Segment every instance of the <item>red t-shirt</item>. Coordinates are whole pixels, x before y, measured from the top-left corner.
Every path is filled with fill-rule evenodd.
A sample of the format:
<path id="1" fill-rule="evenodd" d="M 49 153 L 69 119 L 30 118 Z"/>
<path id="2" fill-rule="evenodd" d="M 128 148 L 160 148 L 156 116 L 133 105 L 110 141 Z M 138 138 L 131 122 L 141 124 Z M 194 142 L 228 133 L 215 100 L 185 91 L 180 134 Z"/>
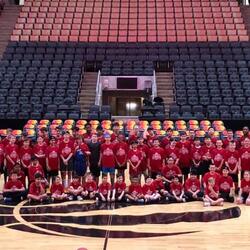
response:
<path id="1" fill-rule="evenodd" d="M 142 194 L 142 188 L 140 184 L 131 184 L 128 189 L 128 193 L 134 195 L 138 195 Z"/>
<path id="2" fill-rule="evenodd" d="M 60 142 L 59 147 L 59 152 L 60 156 L 63 156 L 65 160 L 67 157 L 68 159 L 68 156 L 72 153 L 73 155 L 74 151 L 74 142 L 71 140 L 67 141 L 69 142 L 62 141 Z"/>
<path id="3" fill-rule="evenodd" d="M 74 188 L 72 189 L 78 189 L 81 185 L 82 184 L 78 181 L 76 182 L 72 181 L 69 186 L 72 187 Z"/>
<path id="4" fill-rule="evenodd" d="M 95 181 L 93 180 L 94 181 L 86 182 L 84 184 L 84 190 L 90 192 L 96 191 L 97 189 L 97 185 Z"/>
<path id="5" fill-rule="evenodd" d="M 209 146 L 204 145 L 203 147 L 202 145 L 202 156 L 206 156 L 206 157 L 211 159 L 212 157 L 212 151 L 214 150 L 214 146 L 212 145 L 208 147 Z"/>
<path id="6" fill-rule="evenodd" d="M 64 193 L 64 188 L 62 184 L 60 182 L 59 184 L 53 183 L 51 186 L 50 190 L 51 194 L 55 194 L 60 195 Z"/>
<path id="7" fill-rule="evenodd" d="M 162 148 L 166 148 L 169 147 L 170 143 L 170 138 L 166 136 L 167 137 L 164 137 L 161 141 L 161 146 Z"/>
<path id="8" fill-rule="evenodd" d="M 155 186 L 156 190 L 158 190 L 165 189 L 165 188 L 164 184 L 162 180 L 158 180 L 156 178 L 153 182 L 153 183 Z"/>
<path id="9" fill-rule="evenodd" d="M 28 167 L 29 166 L 31 162 L 31 158 L 33 154 L 32 149 L 31 147 L 26 148 L 22 147 L 21 147 L 19 151 L 20 160 Z"/>
<path id="10" fill-rule="evenodd" d="M 250 170 L 250 147 L 248 148 L 242 147 L 239 151 L 241 162 L 241 167 L 242 171 Z"/>
<path id="11" fill-rule="evenodd" d="M 247 193 L 249 193 L 250 191 L 250 181 L 245 181 L 247 180 L 243 179 L 241 181 L 241 186 L 242 192 Z"/>
<path id="12" fill-rule="evenodd" d="M 227 162 L 230 169 L 230 170 L 234 170 L 234 169 L 236 166 L 239 160 L 239 152 L 237 151 L 232 151 L 234 152 L 227 150 L 226 149 L 225 156 L 225 162 Z M 238 173 L 238 171 L 235 172 Z"/>
<path id="13" fill-rule="evenodd" d="M 14 160 L 14 164 L 12 164 L 6 157 L 6 166 L 9 171 L 11 171 L 19 159 L 19 152 L 18 147 L 15 143 L 14 145 L 8 144 L 5 148 L 5 156 L 9 156 L 12 160 L 13 162 Z"/>
<path id="14" fill-rule="evenodd" d="M 99 193 L 103 194 L 101 195 L 106 195 L 109 193 L 107 192 L 111 190 L 111 184 L 107 182 L 108 183 L 102 183 L 100 184 L 98 189 L 99 191 Z"/>
<path id="15" fill-rule="evenodd" d="M 179 157 L 179 148 L 176 147 L 174 148 L 169 147 L 165 149 L 165 152 L 166 158 L 170 158 L 171 157 L 176 161 Z"/>
<path id="16" fill-rule="evenodd" d="M 216 167 L 220 167 L 219 166 L 224 159 L 225 157 L 225 149 L 221 148 L 223 149 L 219 149 L 215 148 L 212 152 L 212 158 L 214 162 L 214 164 Z"/>
<path id="17" fill-rule="evenodd" d="M 40 173 L 44 179 L 44 171 L 41 165 L 39 164 L 35 166 L 32 166 L 31 163 L 28 167 L 28 174 L 29 182 L 33 182 L 35 179 L 35 175 L 36 173 Z"/>
<path id="18" fill-rule="evenodd" d="M 128 150 L 128 144 L 125 142 L 119 142 L 114 145 L 114 153 L 116 157 L 117 163 L 121 164 L 126 163 L 127 156 Z"/>
<path id="19" fill-rule="evenodd" d="M 33 195 L 37 195 L 37 196 L 42 194 L 42 190 L 41 185 L 42 185 L 44 184 L 42 184 L 38 186 L 37 186 L 35 182 L 32 182 L 30 185 L 29 190 L 29 194 Z M 43 187 L 44 190 L 44 185 Z"/>
<path id="20" fill-rule="evenodd" d="M 25 179 L 26 177 L 23 171 L 20 171 L 18 174 L 18 180 L 22 182 L 20 183 L 24 184 L 22 185 L 25 186 Z M 11 177 L 9 177 L 9 180 L 11 180 Z"/>
<path id="21" fill-rule="evenodd" d="M 222 176 L 221 176 L 219 180 L 219 187 L 220 191 L 226 192 L 230 192 L 230 190 L 233 186 L 233 181 L 231 176 L 226 176 L 228 177 Z"/>
<path id="22" fill-rule="evenodd" d="M 126 186 L 125 182 L 119 183 L 120 182 L 116 182 L 114 185 L 114 189 L 116 190 L 116 193 L 120 194 L 124 191 L 126 190 Z"/>
<path id="23" fill-rule="evenodd" d="M 143 194 L 146 195 L 151 195 L 156 192 L 156 188 L 153 182 L 152 183 L 148 185 L 149 184 L 144 184 L 142 188 Z"/>
<path id="24" fill-rule="evenodd" d="M 185 141 L 185 142 L 180 141 L 180 143 L 179 141 L 177 145 L 179 148 L 179 163 L 180 167 L 190 167 L 192 158 L 191 159 L 190 150 L 190 143 L 189 141 Z"/>
<path id="25" fill-rule="evenodd" d="M 107 144 L 105 143 L 101 145 L 102 160 L 101 158 L 102 167 L 106 167 L 113 168 L 115 167 L 115 163 L 114 148 L 114 144 Z"/>
<path id="26" fill-rule="evenodd" d="M 164 168 L 163 166 L 162 173 L 162 174 L 165 178 L 169 179 L 174 176 L 177 175 L 183 174 L 182 173 L 179 167 L 175 165 L 174 165 L 171 167 L 170 168 L 167 164 Z"/>
<path id="27" fill-rule="evenodd" d="M 193 179 L 189 178 L 185 181 L 185 189 L 186 191 L 191 190 L 193 192 L 197 192 L 195 191 L 200 190 L 201 186 L 201 184 L 198 178 Z"/>
<path id="28" fill-rule="evenodd" d="M 135 166 L 137 165 L 139 161 L 143 159 L 142 152 L 139 150 L 138 149 L 134 150 L 130 149 L 132 150 L 129 150 L 128 155 L 128 160 L 132 162 L 131 163 Z M 140 166 L 137 167 L 139 168 L 134 169 L 130 164 L 129 169 L 130 176 L 131 175 L 135 175 L 139 173 L 141 169 L 140 170 Z"/>
<path id="29" fill-rule="evenodd" d="M 5 151 L 4 148 L 4 144 L 0 143 L 0 166 L 2 166 L 4 162 L 4 155 Z"/>
<path id="30" fill-rule="evenodd" d="M 179 194 L 180 196 L 183 189 L 183 187 L 181 183 L 174 184 L 176 183 L 172 182 L 170 185 L 170 189 L 172 193 L 175 192 L 175 194 L 179 196 Z"/>
<path id="31" fill-rule="evenodd" d="M 43 145 L 36 144 L 33 148 L 33 154 L 37 154 L 35 155 L 40 156 L 45 155 L 42 157 L 38 157 L 39 164 L 44 168 L 46 167 L 46 152 L 47 144 L 45 143 L 41 144 Z"/>
<path id="32" fill-rule="evenodd" d="M 200 162 L 202 158 L 202 147 L 200 146 L 201 147 L 196 148 L 198 147 L 192 147 L 191 152 L 191 156 L 193 161 L 196 163 Z"/>
<path id="33" fill-rule="evenodd" d="M 7 189 L 11 189 L 15 187 L 16 189 L 20 189 L 24 187 L 21 181 L 20 180 L 12 181 L 11 179 L 5 183 L 4 188 Z"/>
<path id="34" fill-rule="evenodd" d="M 157 148 L 155 147 L 149 149 L 148 157 L 150 161 L 151 171 L 154 172 L 161 172 L 163 164 L 163 160 L 165 159 L 165 154 L 164 149 L 163 149 L 160 147 Z"/>
<path id="35" fill-rule="evenodd" d="M 207 172 L 203 177 L 203 184 L 204 182 L 207 186 L 208 184 L 208 179 L 211 177 L 213 177 L 215 181 L 215 185 L 219 185 L 219 180 L 221 176 L 220 174 L 216 172 L 212 174 L 209 172 Z"/>
<path id="36" fill-rule="evenodd" d="M 58 146 L 49 146 L 47 147 L 46 156 L 48 160 L 48 164 L 50 168 L 51 171 L 56 170 L 54 171 L 58 170 L 59 166 L 59 150 Z"/>
<path id="37" fill-rule="evenodd" d="M 142 158 L 140 166 L 141 171 L 145 171 L 147 168 L 147 160 L 149 148 L 146 144 L 142 144 L 142 145 L 139 144 L 137 148 L 138 148 L 138 149 L 142 154 Z"/>
<path id="38" fill-rule="evenodd" d="M 205 195 L 207 195 L 212 199 L 217 199 L 217 197 L 213 194 L 214 193 L 210 191 L 208 187 L 208 185 L 205 190 Z M 213 188 L 213 189 L 217 194 L 219 192 L 219 188 L 216 184 Z"/>

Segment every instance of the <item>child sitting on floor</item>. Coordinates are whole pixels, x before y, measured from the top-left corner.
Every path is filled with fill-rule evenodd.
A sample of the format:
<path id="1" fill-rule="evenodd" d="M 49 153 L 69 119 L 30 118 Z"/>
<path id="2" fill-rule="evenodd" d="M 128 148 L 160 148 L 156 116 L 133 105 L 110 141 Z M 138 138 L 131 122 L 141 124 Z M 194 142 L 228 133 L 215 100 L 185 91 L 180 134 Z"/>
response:
<path id="1" fill-rule="evenodd" d="M 64 191 L 64 188 L 61 182 L 61 178 L 58 176 L 56 176 L 54 181 L 53 184 L 52 184 L 50 189 L 52 201 L 63 201 L 67 200 L 68 196 Z"/>
<path id="2" fill-rule="evenodd" d="M 216 206 L 222 206 L 224 201 L 222 197 L 221 199 L 219 196 L 219 188 L 216 184 L 215 186 L 215 179 L 212 177 L 211 176 L 208 180 L 207 185 L 205 189 L 204 206 L 211 206 L 209 205 Z"/>

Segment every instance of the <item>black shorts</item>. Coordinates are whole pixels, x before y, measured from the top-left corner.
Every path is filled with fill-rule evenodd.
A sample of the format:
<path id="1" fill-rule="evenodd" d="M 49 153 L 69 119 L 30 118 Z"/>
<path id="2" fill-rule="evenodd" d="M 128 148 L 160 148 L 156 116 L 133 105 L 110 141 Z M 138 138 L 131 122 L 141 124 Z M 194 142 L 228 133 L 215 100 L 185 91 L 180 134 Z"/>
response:
<path id="1" fill-rule="evenodd" d="M 52 171 L 47 171 L 47 173 L 49 177 L 53 177 L 58 176 L 58 170 L 50 170 Z"/>
<path id="2" fill-rule="evenodd" d="M 229 176 L 231 176 L 233 180 L 233 182 L 238 183 L 238 175 L 236 174 L 229 174 Z"/>
<path id="3" fill-rule="evenodd" d="M 68 161 L 68 165 L 65 165 L 63 161 L 61 159 L 60 166 L 60 171 L 64 171 L 62 172 L 67 171 L 73 171 L 73 158 L 71 157 L 72 158 Z"/>
<path id="4" fill-rule="evenodd" d="M 90 170 L 91 174 L 95 177 L 99 177 L 100 175 L 100 167 L 97 165 L 90 165 Z"/>
<path id="5" fill-rule="evenodd" d="M 0 165 L 0 174 L 3 174 L 4 172 L 4 166 L 2 165 Z"/>
<path id="6" fill-rule="evenodd" d="M 205 173 L 209 172 L 209 165 L 213 162 L 210 160 L 208 161 L 203 161 L 201 162 L 199 167 L 198 170 L 198 174 L 203 176 Z"/>
<path id="7" fill-rule="evenodd" d="M 125 164 L 126 165 L 120 166 L 116 165 L 115 168 L 115 169 L 120 170 L 126 170 L 127 169 L 127 165 Z"/>
<path id="8" fill-rule="evenodd" d="M 246 201 L 249 195 L 249 193 L 243 192 L 241 196 L 243 200 L 243 203 L 246 203 Z"/>
<path id="9" fill-rule="evenodd" d="M 220 198 L 223 198 L 224 200 L 224 201 L 233 203 L 234 201 L 234 197 L 230 196 L 230 193 L 229 192 L 221 191 L 220 192 Z"/>
<path id="10" fill-rule="evenodd" d="M 190 172 L 190 167 L 182 167 L 181 169 L 182 175 L 188 175 Z"/>

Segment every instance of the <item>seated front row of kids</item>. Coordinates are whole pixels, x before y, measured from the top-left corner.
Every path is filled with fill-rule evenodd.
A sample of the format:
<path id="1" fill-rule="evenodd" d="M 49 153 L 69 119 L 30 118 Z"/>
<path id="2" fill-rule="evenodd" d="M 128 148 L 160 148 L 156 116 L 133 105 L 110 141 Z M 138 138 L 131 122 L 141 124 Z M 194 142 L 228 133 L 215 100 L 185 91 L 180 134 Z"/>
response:
<path id="1" fill-rule="evenodd" d="M 170 184 L 165 182 L 160 172 L 156 175 L 156 179 L 152 179 L 151 177 L 147 177 L 144 185 L 142 186 L 137 178 L 132 178 L 131 183 L 127 188 L 122 175 L 118 175 L 116 183 L 112 187 L 105 174 L 102 178 L 102 184 L 97 185 L 91 174 L 87 174 L 84 183 L 82 184 L 79 177 L 75 176 L 69 186 L 66 192 L 61 182 L 61 178 L 57 176 L 50 188 L 50 197 L 47 193 L 48 184 L 40 173 L 36 173 L 34 180 L 30 185 L 28 193 L 26 192 L 22 182 L 17 179 L 17 173 L 13 172 L 4 187 L 3 194 L 6 200 L 18 201 L 23 200 L 27 197 L 31 201 L 37 201 L 42 202 L 49 199 L 52 201 L 83 200 L 93 199 L 99 202 L 121 202 L 144 203 L 149 203 L 161 201 L 174 202 L 199 201 L 204 201 L 204 206 L 217 205 L 223 205 L 223 201 L 234 202 L 234 194 L 233 181 L 229 173 L 228 167 L 224 167 L 221 175 L 214 171 L 214 166 L 210 164 L 210 172 L 204 175 L 201 183 L 195 171 L 191 171 L 190 176 L 183 185 L 180 180 L 180 176 L 174 175 Z M 244 203 L 250 206 L 250 172 L 245 170 L 241 185 L 239 195 L 236 201 L 240 204 Z"/>

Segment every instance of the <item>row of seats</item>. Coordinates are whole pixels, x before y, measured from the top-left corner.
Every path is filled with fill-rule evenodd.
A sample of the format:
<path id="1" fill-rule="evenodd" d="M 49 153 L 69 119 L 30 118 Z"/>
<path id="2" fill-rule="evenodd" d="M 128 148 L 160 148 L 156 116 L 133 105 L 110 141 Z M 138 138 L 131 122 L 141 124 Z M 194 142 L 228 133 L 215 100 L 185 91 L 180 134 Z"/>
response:
<path id="1" fill-rule="evenodd" d="M 248 120 L 250 117 L 250 105 L 240 106 L 234 105 L 230 106 L 224 105 L 216 106 L 218 105 L 208 105 L 205 109 L 203 106 L 199 105 L 193 106 L 194 107 L 184 105 L 180 107 L 175 105 L 172 105 L 170 109 L 170 118 L 173 119 L 192 119 L 196 116 L 196 119 L 203 119 L 206 117 L 210 119 L 228 119 L 241 120 L 243 119 Z"/>
<path id="2" fill-rule="evenodd" d="M 47 0 L 45 7 L 41 4 L 45 1 L 39 0 L 35 6 L 26 1 L 11 37 L 11 41 L 45 41 L 80 42 L 167 42 L 208 41 L 249 41 L 249 39 L 238 4 L 235 0 L 226 5 L 214 4 L 210 6 L 210 0 L 207 5 L 202 5 L 203 0 L 197 1 L 197 5 L 192 7 L 173 4 L 176 1 L 162 1 L 162 4 L 156 9 L 156 1 L 146 3 L 140 1 L 135 4 L 130 4 L 129 2 L 111 1 L 109 6 L 105 6 L 104 0 L 98 2 L 102 6 L 98 7 L 95 0 L 89 1 L 93 5 L 85 6 L 85 1 L 71 6 L 60 6 L 58 1 Z M 52 1 L 54 6 L 51 6 Z"/>

